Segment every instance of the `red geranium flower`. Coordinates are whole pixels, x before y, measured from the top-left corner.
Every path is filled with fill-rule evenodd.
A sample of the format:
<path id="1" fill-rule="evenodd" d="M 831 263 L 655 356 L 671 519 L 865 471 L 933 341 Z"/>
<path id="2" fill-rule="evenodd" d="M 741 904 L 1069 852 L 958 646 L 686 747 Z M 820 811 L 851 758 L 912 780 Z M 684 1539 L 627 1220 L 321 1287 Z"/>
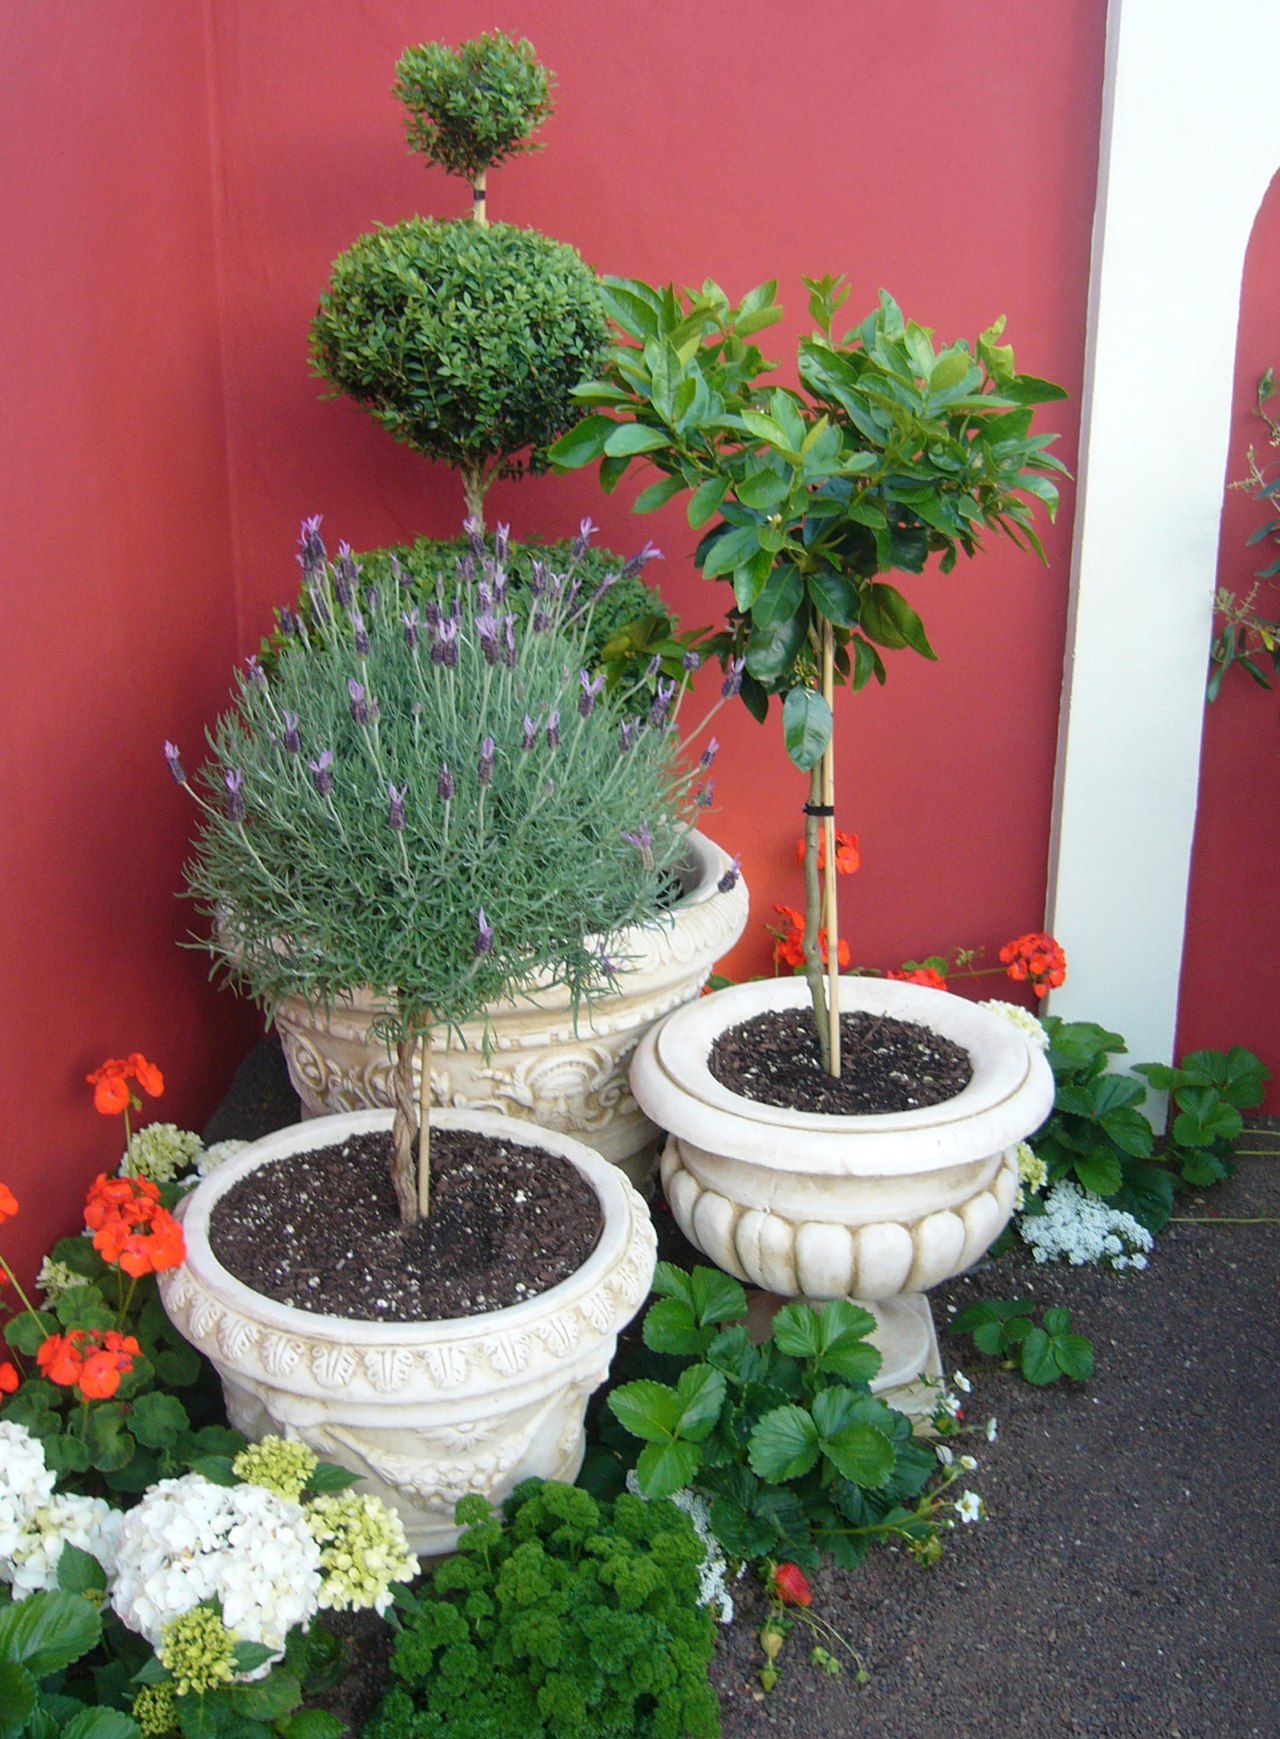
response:
<path id="1" fill-rule="evenodd" d="M 803 916 L 792 908 L 776 904 L 774 910 L 787 920 L 790 928 L 785 934 L 774 933 L 775 937 L 774 963 L 797 967 L 804 965 L 803 937 L 804 925 Z M 837 959 L 840 967 L 847 967 L 851 959 L 851 952 L 847 940 L 839 939 L 837 947 Z M 819 945 L 824 966 L 828 961 L 827 931 L 823 928 L 819 933 Z"/>
<path id="2" fill-rule="evenodd" d="M 770 1594 L 783 1604 L 807 1607 L 812 1604 L 812 1593 L 806 1577 L 797 1565 L 789 1562 L 775 1565 L 769 1586 Z"/>
<path id="3" fill-rule="evenodd" d="M 835 829 L 837 874 L 852 874 L 859 868 L 861 861 L 859 841 L 857 834 Z M 819 832 L 818 867 L 821 872 L 825 867 L 825 830 Z M 796 854 L 797 862 L 804 863 L 805 843 L 803 837 L 797 843 Z"/>
<path id="4" fill-rule="evenodd" d="M 18 1388 L 21 1380 L 18 1372 L 11 1362 L 6 1361 L 0 1365 L 0 1393 L 13 1394 Z"/>
<path id="5" fill-rule="evenodd" d="M 0 1225 L 19 1212 L 19 1205 L 16 1199 L 6 1185 L 0 1183 Z"/>
<path id="6" fill-rule="evenodd" d="M 85 1078 L 94 1088 L 94 1107 L 104 1115 L 117 1114 L 139 1104 L 134 1098 L 128 1083 L 131 1078 L 151 1097 L 158 1097 L 163 1093 L 164 1083 L 161 1071 L 140 1053 L 132 1053 L 126 1058 L 110 1058 Z"/>
<path id="7" fill-rule="evenodd" d="M 945 991 L 950 989 L 947 978 L 932 967 L 919 967 L 911 970 L 888 970 L 884 975 L 887 980 L 919 984 Z"/>
<path id="8" fill-rule="evenodd" d="M 1028 933 L 1005 944 L 999 951 L 999 960 L 1006 965 L 1007 976 L 1018 982 L 1030 982 L 1037 998 L 1042 998 L 1052 989 L 1064 983 L 1066 967 L 1065 954 L 1053 937 L 1044 933 Z"/>
<path id="9" fill-rule="evenodd" d="M 53 1334 L 47 1337 L 36 1352 L 36 1364 L 48 1380 L 65 1387 L 74 1386 L 78 1381 L 83 1362 L 81 1345 L 88 1332 L 84 1330 L 70 1330 L 66 1335 Z"/>

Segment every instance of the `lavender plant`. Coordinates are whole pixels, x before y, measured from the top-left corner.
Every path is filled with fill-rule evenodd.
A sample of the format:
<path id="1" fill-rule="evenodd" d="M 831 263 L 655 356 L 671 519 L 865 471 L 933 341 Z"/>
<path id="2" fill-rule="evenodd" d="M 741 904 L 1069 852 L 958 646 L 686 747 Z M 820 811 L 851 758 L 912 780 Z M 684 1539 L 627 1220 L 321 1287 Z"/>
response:
<path id="1" fill-rule="evenodd" d="M 291 615 L 271 676 L 252 658 L 238 677 L 234 704 L 208 736 L 212 754 L 192 788 L 174 744 L 165 745 L 170 770 L 202 806 L 203 826 L 187 874 L 190 891 L 213 921 L 208 947 L 268 1011 L 292 994 L 315 1006 L 367 985 L 383 1005 L 376 1028 L 396 1051 L 393 1173 L 401 1216 L 411 1222 L 429 1210 L 429 1067 L 424 1053 L 420 1106 L 412 1085 L 415 1047 L 536 986 L 565 985 L 575 1005 L 608 985 L 620 966 L 618 933 L 630 926 L 661 921 L 664 896 L 685 846 L 685 814 L 705 798 L 707 754 L 692 764 L 682 760 L 673 723 L 681 695 L 674 681 L 661 682 L 646 715 L 636 718 L 626 689 L 606 693 L 603 675 L 580 668 L 584 630 L 607 579 L 588 596 L 573 571 L 593 529 L 584 521 L 564 574 L 531 559 L 524 617 L 507 608 L 507 553 L 501 539 L 491 554 L 474 526 L 472 555 L 457 585 L 418 605 L 391 574 L 368 584 L 346 545 L 330 563 L 315 519 L 304 521 L 299 558 L 311 604 L 309 624 Z"/>

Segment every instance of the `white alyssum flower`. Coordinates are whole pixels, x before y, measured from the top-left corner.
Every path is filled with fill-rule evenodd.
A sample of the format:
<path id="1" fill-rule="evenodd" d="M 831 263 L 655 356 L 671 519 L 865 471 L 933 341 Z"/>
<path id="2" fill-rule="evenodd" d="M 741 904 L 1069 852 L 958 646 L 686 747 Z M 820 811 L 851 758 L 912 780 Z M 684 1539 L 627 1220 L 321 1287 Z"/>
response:
<path id="1" fill-rule="evenodd" d="M 46 1467 L 42 1445 L 23 1425 L 0 1420 L 0 1578 L 12 1581 L 12 1557 L 27 1529 L 31 1517 L 51 1499 L 55 1483 L 55 1474 Z"/>
<path id="2" fill-rule="evenodd" d="M 965 1490 L 955 1502 L 955 1514 L 962 1523 L 973 1524 L 982 1520 L 984 1515 L 984 1505 L 979 1495 L 971 1490 Z"/>
<path id="3" fill-rule="evenodd" d="M 0 1578 L 11 1582 L 17 1599 L 38 1591 L 56 1591 L 58 1567 L 65 1545 L 70 1544 L 95 1557 L 110 1577 L 115 1568 L 117 1540 L 123 1514 L 102 1499 L 58 1493 L 32 1513 L 7 1563 L 0 1563 Z"/>
<path id="4" fill-rule="evenodd" d="M 200 1137 L 169 1122 L 159 1122 L 141 1128 L 132 1138 L 119 1167 L 122 1176 L 142 1177 L 158 1184 L 170 1183 L 195 1160 L 202 1147 Z"/>
<path id="5" fill-rule="evenodd" d="M 157 1647 L 165 1626 L 203 1602 L 219 1601 L 225 1626 L 242 1641 L 254 1641 L 281 1652 L 289 1629 L 308 1624 L 318 1609 L 321 1582 L 320 1549 L 309 1528 L 301 1506 L 256 1485 L 221 1487 L 195 1473 L 158 1482 L 124 1518 L 119 1535 L 117 1567 L 110 1604 L 125 1624 Z"/>
<path id="6" fill-rule="evenodd" d="M 720 1625 L 728 1625 L 733 1621 L 735 1609 L 733 1600 L 726 1586 L 728 1563 L 711 1528 L 708 1502 L 703 1495 L 691 1488 L 685 1487 L 670 1495 L 669 1500 L 688 1517 L 703 1546 L 704 1554 L 699 1570 L 699 1605 L 709 1607 L 715 1614 Z M 645 1498 L 646 1494 L 641 1490 L 633 1469 L 626 1475 L 626 1489 L 633 1494 Z"/>
<path id="7" fill-rule="evenodd" d="M 1000 1016 L 1019 1029 L 1034 1045 L 1043 1050 L 1048 1048 L 1049 1040 L 1045 1028 L 1034 1014 L 1017 1004 L 1000 999 L 989 999 L 977 1005 Z"/>
<path id="8" fill-rule="evenodd" d="M 1102 1262 L 1117 1270 L 1147 1266 L 1146 1254 L 1153 1246 L 1152 1236 L 1136 1219 L 1065 1179 L 1054 1185 L 1045 1199 L 1045 1215 L 1019 1219 L 1018 1229 L 1039 1264 L 1063 1257 L 1073 1266 Z"/>
<path id="9" fill-rule="evenodd" d="M 208 1175 L 224 1162 L 238 1153 L 249 1144 L 245 1140 L 228 1139 L 213 1144 L 199 1152 L 195 1157 L 195 1167 L 197 1175 L 202 1178 Z"/>

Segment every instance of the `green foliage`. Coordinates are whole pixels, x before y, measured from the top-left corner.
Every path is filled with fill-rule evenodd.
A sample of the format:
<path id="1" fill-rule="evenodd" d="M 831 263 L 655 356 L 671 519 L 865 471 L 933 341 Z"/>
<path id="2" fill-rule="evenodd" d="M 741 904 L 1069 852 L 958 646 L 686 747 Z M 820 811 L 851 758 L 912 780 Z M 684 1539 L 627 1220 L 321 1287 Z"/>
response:
<path id="1" fill-rule="evenodd" d="M 1173 1114 L 1167 1141 L 1159 1146 L 1152 1124 L 1140 1108 L 1147 1089 L 1131 1075 L 1109 1072 L 1108 1059 L 1127 1050 L 1123 1037 L 1091 1022 L 1066 1022 L 1050 1015 L 1043 1022 L 1050 1039 L 1048 1058 L 1056 1079 L 1055 1106 L 1051 1117 L 1033 1140 L 1035 1151 L 1045 1163 L 1050 1185 L 1068 1177 L 1133 1217 L 1154 1234 L 1168 1222 L 1177 1187 L 1205 1187 L 1232 1175 L 1231 1146 L 1243 1127 L 1241 1112 L 1260 1103 L 1268 1070 L 1244 1048 L 1190 1053 L 1176 1066 L 1138 1063 L 1133 1070 L 1155 1089 L 1171 1095 Z M 1028 1212 L 1044 1211 L 1034 1198 L 1028 1204 Z"/>
<path id="2" fill-rule="evenodd" d="M 515 1489 L 498 1520 L 480 1499 L 463 1500 L 457 1520 L 467 1525 L 455 1557 L 437 1566 L 421 1598 L 402 1597 L 406 1618 L 391 1659 L 395 1685 L 366 1729 L 366 1739 L 621 1739 L 711 1739 L 720 1732 L 715 1697 L 705 1677 L 713 1648 L 714 1620 L 697 1602 L 702 1547 L 688 1519 L 672 1505 L 623 1494 L 610 1506 L 575 1488 L 530 1480 Z"/>
<path id="3" fill-rule="evenodd" d="M 1050 1384 L 1065 1376 L 1083 1382 L 1093 1374 L 1094 1362 L 1093 1344 L 1088 1338 L 1070 1332 L 1070 1311 L 1056 1306 L 1045 1310 L 1040 1326 L 1034 1322 L 1035 1307 L 1029 1299 L 982 1301 L 962 1309 L 948 1325 L 951 1333 L 970 1335 L 977 1350 L 988 1357 L 1002 1359 L 1007 1369 L 1018 1368 L 1027 1381 L 1040 1387 Z"/>
<path id="4" fill-rule="evenodd" d="M 153 1274 L 132 1282 L 100 1256 L 88 1238 L 64 1238 L 53 1248 L 52 1257 L 82 1277 L 83 1283 L 62 1294 L 50 1309 L 14 1315 L 4 1327 L 5 1342 L 22 1356 L 32 1359 L 47 1336 L 87 1328 L 115 1329 L 136 1338 L 140 1348 L 113 1399 L 83 1402 L 78 1392 L 30 1372 L 15 1393 L 0 1399 L 0 1418 L 21 1425 L 41 1442 L 47 1465 L 58 1474 L 61 1490 L 120 1501 L 163 1478 L 180 1475 L 210 1453 L 235 1453 L 245 1439 L 226 1427 L 216 1373 L 175 1331 L 159 1301 Z M 162 1198 L 170 1204 L 178 1192 L 162 1185 Z"/>
<path id="5" fill-rule="evenodd" d="M 538 148 L 528 137 L 551 115 L 552 76 L 539 62 L 528 40 L 515 41 L 499 31 L 468 41 L 455 50 L 437 41 L 406 49 L 397 64 L 394 94 L 407 107 L 406 132 L 410 149 L 451 173 L 473 182 L 481 171 L 514 155 Z"/>
<path id="6" fill-rule="evenodd" d="M 746 1296 L 738 1282 L 715 1270 L 697 1267 L 691 1275 L 663 1262 L 655 1275 L 656 1300 L 643 1319 L 644 1374 L 609 1392 L 606 1406 L 624 1434 L 600 1427 L 621 1459 L 634 1462 L 641 1490 L 658 1498 L 693 1483 L 710 1498 L 711 1527 L 727 1554 L 746 1559 L 785 1559 L 810 1568 L 827 1550 L 846 1568 L 860 1561 L 870 1540 L 880 1535 L 921 1542 L 935 1534 L 930 1499 L 920 1496 L 937 1465 L 933 1456 L 913 1440 L 909 1420 L 869 1394 L 881 1357 L 866 1338 L 875 1326 L 871 1313 L 842 1299 L 819 1308 L 794 1302 L 777 1311 L 770 1336 L 755 1346 L 745 1328 Z"/>
<path id="7" fill-rule="evenodd" d="M 606 549 L 591 547 L 576 555 L 567 541 L 509 545 L 509 607 L 521 621 L 528 615 L 531 563 L 538 559 L 554 572 L 563 572 L 572 564 L 584 596 L 591 596 L 607 576 L 617 576 L 583 623 L 581 660 L 590 671 L 604 670 L 610 689 L 635 684 L 644 672 L 644 689 L 639 691 L 643 710 L 648 711 L 654 688 L 646 668 L 654 656 L 660 657 L 663 677 L 679 677 L 688 641 L 676 638 L 677 624 L 656 586 L 634 571 L 641 563 L 639 555 L 627 561 Z M 362 584 L 372 584 L 384 595 L 391 591 L 393 578 L 401 585 L 403 606 L 422 606 L 441 588 L 447 603 L 455 590 L 474 584 L 475 560 L 470 539 L 435 540 L 423 537 L 413 543 L 376 549 L 355 556 Z M 279 625 L 262 647 L 261 660 L 270 675 L 284 638 Z M 295 611 L 308 630 L 311 625 L 311 593 L 302 584 Z"/>
<path id="8" fill-rule="evenodd" d="M 191 890 L 217 920 L 211 946 L 268 1008 L 288 993 L 316 1002 L 365 984 L 387 1003 L 384 1031 L 398 1039 L 431 1024 L 455 1026 L 535 983 L 564 983 L 575 1001 L 609 981 L 609 940 L 627 925 L 660 921 L 666 878 L 685 850 L 681 811 L 694 779 L 674 766 L 674 742 L 662 720 L 637 728 L 623 693 L 595 695 L 581 665 L 581 632 L 568 620 L 591 603 L 577 596 L 571 576 L 549 576 L 537 608 L 523 624 L 505 616 L 500 573 L 472 591 L 406 625 L 394 586 L 353 594 L 340 569 L 326 567 L 314 524 L 306 535 L 320 548 L 308 569 L 316 628 L 285 640 L 271 678 L 242 673 L 234 708 L 219 721 L 203 777 L 205 823 L 189 876 Z"/>
<path id="9" fill-rule="evenodd" d="M 310 330 L 313 370 L 364 406 L 385 430 L 423 456 L 490 476 L 518 471 L 517 455 L 550 442 L 578 419 L 571 390 L 596 370 L 605 354 L 606 330 L 598 280 L 574 248 L 541 235 L 502 224 L 488 226 L 416 217 L 361 237 L 333 262 L 331 282 Z"/>
<path id="10" fill-rule="evenodd" d="M 1262 583 L 1280 577 L 1280 555 L 1254 573 L 1254 584 L 1242 599 L 1228 588 L 1220 589 L 1215 598 L 1215 631 L 1210 650 L 1210 671 L 1205 698 L 1211 702 L 1216 699 L 1227 671 L 1236 665 L 1263 688 L 1271 688 L 1271 674 L 1280 675 L 1280 623 L 1273 603 L 1264 608 L 1258 601 Z M 1268 476 L 1251 446 L 1248 455 L 1249 475 L 1230 486 L 1244 490 L 1273 513 L 1252 532 L 1247 542 L 1249 548 L 1265 540 L 1280 547 L 1280 510 L 1280 486 L 1280 475 Z M 1267 427 L 1269 446 L 1280 446 L 1280 422 L 1264 408 L 1277 389 L 1273 369 L 1266 369 L 1257 387 L 1256 413 Z"/>
<path id="11" fill-rule="evenodd" d="M 1042 553 L 1030 520 L 1037 500 L 1053 515 L 1058 494 L 1048 475 L 1064 468 L 1047 451 L 1054 436 L 1031 434 L 1034 404 L 1066 396 L 1057 386 L 1017 373 L 999 321 L 979 338 L 975 354 L 964 340 L 937 350 L 930 331 L 906 319 L 885 291 L 874 312 L 837 342 L 831 324 L 847 293 L 838 279 L 806 280 L 816 332 L 798 344 L 800 390 L 764 387 L 769 370 L 754 335 L 782 318 L 774 281 L 752 290 L 737 306 L 710 280 L 696 294 L 613 277 L 604 281 L 608 311 L 621 333 L 600 376 L 575 394 L 592 413 L 556 443 L 548 455 L 558 469 L 571 470 L 599 460 L 604 489 L 614 489 L 634 458 L 650 461 L 662 475 L 635 504 L 643 512 L 686 492 L 690 526 L 711 524 L 695 554 L 705 578 L 723 578 L 733 587 L 726 628 L 711 644 L 720 658 L 745 657 L 744 701 L 762 719 L 770 697 L 817 687 L 814 650 L 823 623 L 834 631 L 837 676 L 855 688 L 886 679 L 882 651 L 908 648 L 935 657 L 918 614 L 884 573 L 919 574 L 934 553 L 944 573 L 977 550 L 986 530 Z M 801 768 L 811 766 L 830 733 L 830 721 L 798 716 L 795 703 L 786 722 L 788 750 Z"/>
<path id="12" fill-rule="evenodd" d="M 103 1622 L 90 1600 L 78 1592 L 37 1592 L 18 1602 L 0 1605 L 0 1739 L 17 1739 L 22 1734 L 34 1739 L 53 1739 L 57 1735 L 71 1735 L 73 1739 L 139 1739 L 139 1729 L 131 1718 L 113 1709 L 64 1695 L 60 1689 L 65 1671 L 100 1646 Z"/>

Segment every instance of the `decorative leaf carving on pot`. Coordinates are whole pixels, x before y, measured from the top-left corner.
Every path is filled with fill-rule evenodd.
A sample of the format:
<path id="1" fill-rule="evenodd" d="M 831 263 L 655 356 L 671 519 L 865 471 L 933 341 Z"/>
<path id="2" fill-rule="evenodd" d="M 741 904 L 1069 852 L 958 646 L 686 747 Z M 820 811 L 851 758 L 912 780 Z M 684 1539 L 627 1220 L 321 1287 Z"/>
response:
<path id="1" fill-rule="evenodd" d="M 222 1308 L 215 1299 L 207 1295 L 201 1295 L 196 1298 L 192 1304 L 188 1321 L 189 1338 L 199 1345 L 205 1345 L 215 1341 L 222 1315 Z"/>
<path id="2" fill-rule="evenodd" d="M 363 1365 L 365 1376 L 372 1387 L 379 1392 L 388 1393 L 406 1388 L 412 1379 L 415 1361 L 411 1352 L 403 1347 L 370 1348 L 363 1351 Z"/>
<path id="3" fill-rule="evenodd" d="M 435 1385 L 440 1388 L 454 1388 L 464 1382 L 470 1373 L 470 1365 L 466 1356 L 458 1346 L 447 1345 L 428 1349 L 422 1356 L 422 1360 Z"/>
<path id="4" fill-rule="evenodd" d="M 264 1369 L 271 1377 L 280 1378 L 286 1376 L 299 1365 L 303 1351 L 302 1345 L 295 1337 L 280 1333 L 268 1333 L 262 1337 L 259 1354 Z"/>
<path id="5" fill-rule="evenodd" d="M 519 1333 L 487 1339 L 483 1344 L 483 1350 L 495 1372 L 505 1378 L 513 1378 L 525 1370 L 530 1360 L 532 1344 L 528 1334 Z"/>
<path id="6" fill-rule="evenodd" d="M 227 1359 L 238 1361 L 259 1340 L 259 1330 L 256 1324 L 232 1312 L 225 1312 L 217 1330 L 218 1346 Z"/>
<path id="7" fill-rule="evenodd" d="M 581 1303 L 579 1308 L 589 1324 L 600 1334 L 607 1334 L 613 1329 L 616 1319 L 614 1306 L 605 1289 L 601 1288 L 588 1295 Z"/>
<path id="8" fill-rule="evenodd" d="M 358 1369 L 355 1353 L 350 1347 L 316 1342 L 311 1348 L 310 1363 L 313 1376 L 322 1387 L 333 1389 L 344 1388 L 350 1384 Z"/>
<path id="9" fill-rule="evenodd" d="M 538 1338 L 554 1358 L 568 1357 L 576 1348 L 580 1339 L 579 1323 L 575 1312 L 562 1312 L 538 1325 L 536 1331 Z"/>

